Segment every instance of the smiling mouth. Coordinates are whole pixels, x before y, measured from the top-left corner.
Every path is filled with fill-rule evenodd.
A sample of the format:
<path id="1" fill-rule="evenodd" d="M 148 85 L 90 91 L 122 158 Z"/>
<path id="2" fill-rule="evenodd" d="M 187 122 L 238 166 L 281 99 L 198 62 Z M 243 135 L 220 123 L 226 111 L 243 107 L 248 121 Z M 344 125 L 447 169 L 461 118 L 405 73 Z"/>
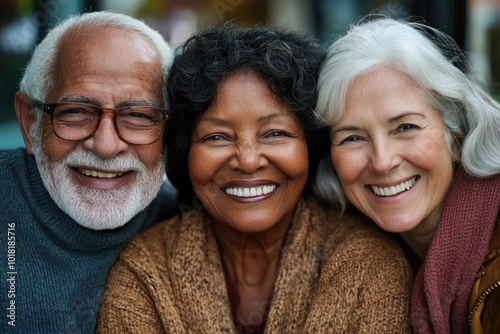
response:
<path id="1" fill-rule="evenodd" d="M 417 177 L 415 176 L 409 180 L 401 183 L 395 186 L 388 187 L 384 187 L 370 186 L 373 191 L 376 195 L 384 197 L 385 196 L 393 196 L 405 191 L 409 190 L 416 183 Z"/>
<path id="2" fill-rule="evenodd" d="M 112 178 L 119 177 L 125 174 L 126 173 L 107 173 L 94 170 L 84 169 L 78 169 L 78 171 L 82 174 L 86 176 L 98 178 L 105 178 L 109 179 Z"/>
<path id="3" fill-rule="evenodd" d="M 253 187 L 247 188 L 248 187 L 239 188 L 226 188 L 224 189 L 225 193 L 232 196 L 243 197 L 254 197 L 268 194 L 273 192 L 276 190 L 276 186 L 277 185 L 273 184 L 269 185 L 257 187 Z"/>

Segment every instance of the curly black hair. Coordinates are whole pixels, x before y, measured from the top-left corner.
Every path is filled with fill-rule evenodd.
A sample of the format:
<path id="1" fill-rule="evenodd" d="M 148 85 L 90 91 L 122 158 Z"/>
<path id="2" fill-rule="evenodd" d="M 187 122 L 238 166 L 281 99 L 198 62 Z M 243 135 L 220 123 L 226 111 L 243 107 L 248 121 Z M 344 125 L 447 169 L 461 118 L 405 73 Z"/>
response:
<path id="1" fill-rule="evenodd" d="M 327 53 L 313 37 L 292 32 L 283 32 L 264 27 L 239 29 L 231 23 L 226 23 L 218 28 L 192 36 L 183 46 L 181 53 L 175 57 L 167 79 L 167 91 L 171 114 L 166 126 L 165 142 L 167 151 L 167 173 L 171 181 L 180 191 L 181 202 L 186 203 L 193 199 L 192 185 L 189 178 L 188 165 L 188 153 L 190 148 L 192 132 L 197 119 L 208 109 L 216 98 L 220 84 L 229 75 L 237 71 L 254 73 L 268 84 L 270 89 L 290 110 L 294 111 L 304 130 L 308 147 L 309 171 L 308 179 L 304 192 L 308 193 L 320 158 L 326 155 L 329 149 L 329 137 L 328 130 L 317 125 L 313 112 L 317 97 L 317 83 L 320 66 Z"/>

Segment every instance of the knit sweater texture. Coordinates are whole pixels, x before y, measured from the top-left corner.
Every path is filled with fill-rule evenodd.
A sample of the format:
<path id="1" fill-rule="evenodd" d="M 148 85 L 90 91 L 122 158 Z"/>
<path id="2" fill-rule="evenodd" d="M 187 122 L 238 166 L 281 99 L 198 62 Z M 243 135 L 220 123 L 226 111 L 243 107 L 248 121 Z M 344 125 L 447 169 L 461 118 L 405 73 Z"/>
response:
<path id="1" fill-rule="evenodd" d="M 470 176 L 460 167 L 457 171 L 446 199 L 441 219 L 428 251 L 427 256 L 415 279 L 412 301 L 412 324 L 415 334 L 460 334 L 469 333 L 468 320 L 468 306 L 470 293 L 476 276 L 484 260 L 499 211 L 500 203 L 500 176 L 487 179 L 481 179 Z"/>
<path id="2" fill-rule="evenodd" d="M 171 215 L 175 205 L 174 199 L 175 193 L 172 188 L 165 188 L 154 203 L 123 227 L 115 230 L 99 231 L 90 230 L 78 224 L 66 214 L 53 202 L 40 177 L 34 157 L 21 148 L 16 150 L 0 151 L 0 191 L 2 195 L 0 202 L 0 250 L 1 266 L 0 287 L 1 333 L 72 333 L 94 333 L 100 301 L 107 273 L 124 245 L 135 234 L 152 225 L 158 219 L 157 215 Z"/>
<path id="3" fill-rule="evenodd" d="M 320 206 L 312 199 L 301 199 L 284 242 L 266 327 L 264 333 L 409 333 L 409 308 L 412 278 L 411 269 L 403 253 L 394 240 L 370 223 L 363 222 L 359 216 L 346 215 L 336 219 L 335 213 Z M 98 322 L 98 333 L 177 333 L 204 334 L 237 333 L 232 317 L 221 260 L 221 254 L 211 223 L 203 211 L 194 210 L 157 225 L 132 240 L 124 249 L 109 275 Z"/>

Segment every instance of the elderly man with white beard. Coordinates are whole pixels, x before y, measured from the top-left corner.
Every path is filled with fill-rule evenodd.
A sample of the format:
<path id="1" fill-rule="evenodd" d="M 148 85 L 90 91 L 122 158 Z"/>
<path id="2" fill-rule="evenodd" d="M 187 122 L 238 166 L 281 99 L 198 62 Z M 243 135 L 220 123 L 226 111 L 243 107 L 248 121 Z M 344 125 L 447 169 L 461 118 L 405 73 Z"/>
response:
<path id="1" fill-rule="evenodd" d="M 172 59 L 171 50 L 161 35 L 140 21 L 122 14 L 106 12 L 94 12 L 71 17 L 54 28 L 36 48 L 25 70 L 14 104 L 26 148 L 0 152 L 0 191 L 2 195 L 0 206 L 1 308 L 1 333 L 94 333 L 98 309 L 107 272 L 128 240 L 157 221 L 170 217 L 176 210 L 176 191 L 164 176 L 164 161 L 163 130 L 168 117 L 163 81 Z"/>

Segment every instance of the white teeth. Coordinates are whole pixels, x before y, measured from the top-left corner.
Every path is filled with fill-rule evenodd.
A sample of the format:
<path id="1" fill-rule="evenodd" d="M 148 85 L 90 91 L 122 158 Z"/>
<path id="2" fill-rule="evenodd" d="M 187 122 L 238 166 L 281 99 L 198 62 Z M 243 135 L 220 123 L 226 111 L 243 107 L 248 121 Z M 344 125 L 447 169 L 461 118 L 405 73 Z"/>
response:
<path id="1" fill-rule="evenodd" d="M 371 186 L 371 187 L 375 194 L 379 196 L 392 196 L 398 194 L 411 188 L 416 182 L 416 177 L 413 177 L 413 178 L 407 181 L 402 183 L 395 186 L 387 187 L 381 188 L 383 187 Z"/>
<path id="2" fill-rule="evenodd" d="M 276 185 L 268 185 L 266 186 L 257 187 L 245 188 L 227 188 L 226 187 L 225 192 L 229 195 L 240 197 L 251 197 L 260 196 L 264 194 L 268 194 L 272 192 L 276 189 Z"/>
<path id="3" fill-rule="evenodd" d="M 79 169 L 79 172 L 84 175 L 89 176 L 100 178 L 112 178 L 120 176 L 121 176 L 125 173 L 106 173 L 93 170 L 81 169 Z"/>

